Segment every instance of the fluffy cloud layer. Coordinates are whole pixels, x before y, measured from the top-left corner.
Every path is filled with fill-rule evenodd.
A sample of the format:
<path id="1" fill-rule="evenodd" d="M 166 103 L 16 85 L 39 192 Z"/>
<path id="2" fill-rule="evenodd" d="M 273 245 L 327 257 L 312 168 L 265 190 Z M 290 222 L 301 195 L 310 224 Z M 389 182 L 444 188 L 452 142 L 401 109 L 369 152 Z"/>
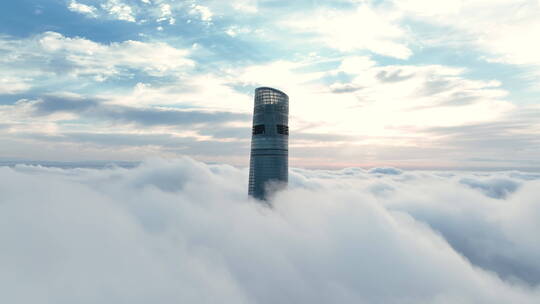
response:
<path id="1" fill-rule="evenodd" d="M 24 166 L 0 168 L 1 183 L 0 188 L 0 240 L 4 245 L 0 255 L 2 298 L 9 302 L 28 303 L 39 301 L 45 303 L 145 303 L 149 302 L 224 303 L 537 303 L 540 298 L 540 244 L 534 234 L 540 227 L 540 207 L 537 201 L 540 175 L 515 172 L 489 173 L 411 172 L 387 168 L 368 171 L 353 168 L 337 171 L 292 170 L 289 190 L 279 193 L 272 201 L 273 209 L 246 198 L 247 171 L 224 165 L 208 165 L 187 159 L 174 161 L 151 160 L 135 168 L 65 169 Z"/>

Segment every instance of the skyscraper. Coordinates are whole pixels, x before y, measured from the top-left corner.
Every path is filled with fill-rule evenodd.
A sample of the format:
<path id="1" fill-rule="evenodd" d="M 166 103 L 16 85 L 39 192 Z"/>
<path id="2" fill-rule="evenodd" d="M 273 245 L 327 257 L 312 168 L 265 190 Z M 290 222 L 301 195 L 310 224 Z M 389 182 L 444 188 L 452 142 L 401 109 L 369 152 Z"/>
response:
<path id="1" fill-rule="evenodd" d="M 288 115 L 289 111 L 288 102 L 288 96 L 279 90 L 267 87 L 260 87 L 255 90 L 254 108 L 251 149 L 250 161 L 249 184 L 248 194 L 256 199 L 266 200 L 271 191 L 286 186 L 288 180 L 288 137 L 289 133 L 288 122 Z"/>

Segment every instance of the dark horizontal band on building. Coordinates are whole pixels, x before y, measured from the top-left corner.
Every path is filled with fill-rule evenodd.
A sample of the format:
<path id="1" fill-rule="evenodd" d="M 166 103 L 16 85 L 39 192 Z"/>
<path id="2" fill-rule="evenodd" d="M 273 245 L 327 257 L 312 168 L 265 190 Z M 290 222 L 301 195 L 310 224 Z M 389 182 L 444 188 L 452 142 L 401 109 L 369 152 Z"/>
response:
<path id="1" fill-rule="evenodd" d="M 271 148 L 254 148 L 256 149 L 251 149 L 251 151 L 288 151 L 288 149 Z"/>
<path id="2" fill-rule="evenodd" d="M 251 156 L 269 156 L 278 157 L 287 156 L 287 154 L 251 154 Z"/>
<path id="3" fill-rule="evenodd" d="M 252 127 L 252 135 L 255 135 L 266 134 L 266 128 L 264 124 L 260 124 Z M 276 127 L 277 134 L 285 135 L 289 135 L 289 127 L 285 125 L 279 124 L 277 124 Z"/>

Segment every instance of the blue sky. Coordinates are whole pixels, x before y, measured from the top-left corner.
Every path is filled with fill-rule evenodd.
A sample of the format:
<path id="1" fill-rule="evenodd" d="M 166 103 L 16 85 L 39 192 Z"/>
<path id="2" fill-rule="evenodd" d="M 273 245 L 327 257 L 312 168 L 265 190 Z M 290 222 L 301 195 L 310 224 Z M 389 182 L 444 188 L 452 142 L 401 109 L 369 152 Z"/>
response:
<path id="1" fill-rule="evenodd" d="M 287 92 L 291 98 L 290 143 L 291 165 L 301 167 L 389 166 L 419 168 L 540 168 L 540 44 L 536 41 L 540 34 L 540 1 L 473 0 L 440 2 L 415 0 L 395 1 L 340 0 L 328 1 L 231 0 L 226 1 L 112 0 L 29 0 L 23 1 L 4 1 L 0 6 L 0 141 L 0 159 L 67 161 L 102 160 L 141 160 L 153 156 L 174 158 L 185 155 L 204 161 L 246 165 L 248 160 L 253 89 L 258 86 L 273 86 Z"/>

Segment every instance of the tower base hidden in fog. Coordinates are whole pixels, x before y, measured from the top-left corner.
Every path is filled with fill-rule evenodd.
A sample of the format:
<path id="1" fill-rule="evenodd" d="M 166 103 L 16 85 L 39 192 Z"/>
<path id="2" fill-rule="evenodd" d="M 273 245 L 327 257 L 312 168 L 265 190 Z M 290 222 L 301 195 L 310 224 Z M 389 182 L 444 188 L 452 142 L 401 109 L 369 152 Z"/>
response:
<path id="1" fill-rule="evenodd" d="M 253 123 L 250 161 L 249 184 L 248 194 L 256 199 L 266 200 L 272 191 L 286 186 L 288 181 L 288 141 L 289 129 L 288 127 L 289 99 L 287 95 L 279 90 L 267 87 L 260 87 L 255 90 Z"/>

